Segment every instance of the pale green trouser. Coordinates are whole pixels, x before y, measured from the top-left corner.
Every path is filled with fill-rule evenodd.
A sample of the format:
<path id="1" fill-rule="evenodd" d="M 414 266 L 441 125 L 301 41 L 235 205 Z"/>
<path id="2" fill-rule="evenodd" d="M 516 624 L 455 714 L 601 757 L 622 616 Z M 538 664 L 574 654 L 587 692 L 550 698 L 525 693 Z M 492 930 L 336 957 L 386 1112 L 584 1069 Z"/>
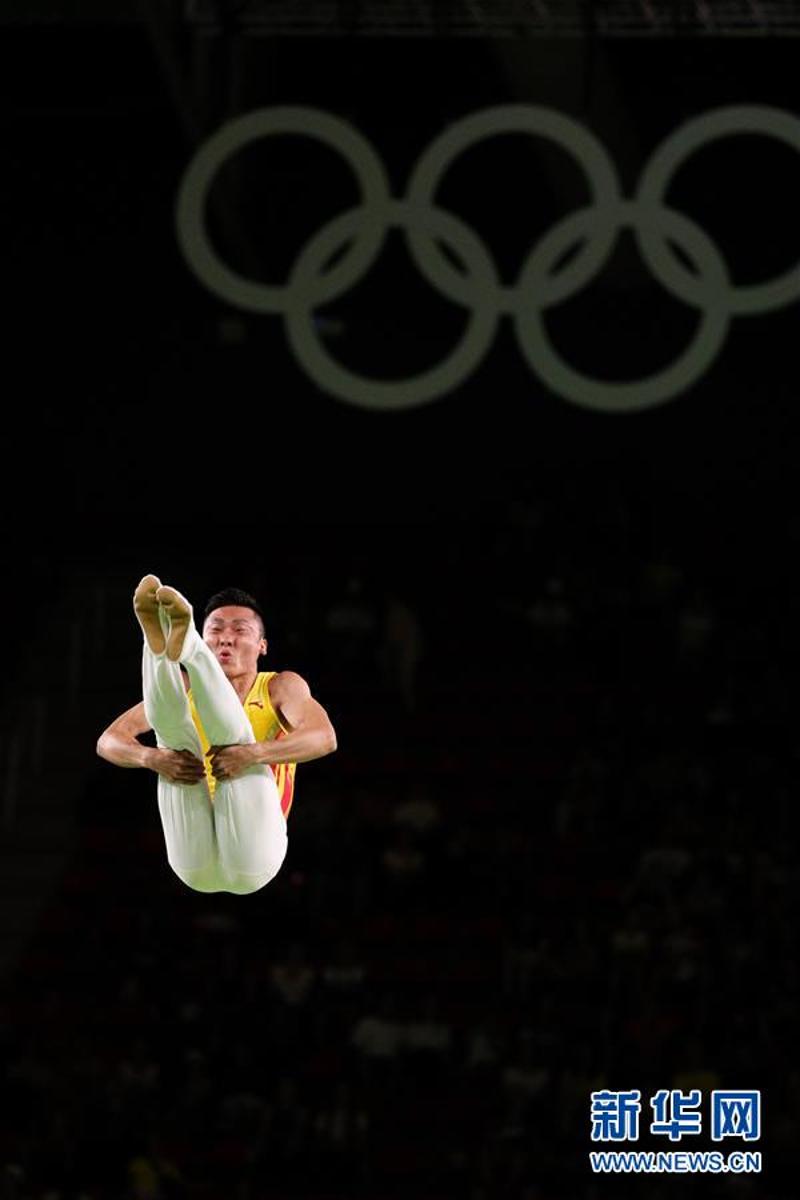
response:
<path id="1" fill-rule="evenodd" d="M 194 785 L 176 784 L 158 776 L 158 801 L 169 865 L 187 886 L 197 891 L 248 894 L 261 888 L 277 875 L 287 850 L 286 822 L 271 767 L 258 763 L 234 780 L 217 781 L 212 804 L 206 780 Z M 256 739 L 239 697 L 213 654 L 191 624 L 184 640 L 181 662 L 187 670 L 198 715 L 211 745 L 250 744 Z M 160 747 L 189 751 L 202 760 L 202 746 L 192 716 L 179 664 L 152 652 L 145 641 L 143 656 L 143 692 L 146 715 Z"/>

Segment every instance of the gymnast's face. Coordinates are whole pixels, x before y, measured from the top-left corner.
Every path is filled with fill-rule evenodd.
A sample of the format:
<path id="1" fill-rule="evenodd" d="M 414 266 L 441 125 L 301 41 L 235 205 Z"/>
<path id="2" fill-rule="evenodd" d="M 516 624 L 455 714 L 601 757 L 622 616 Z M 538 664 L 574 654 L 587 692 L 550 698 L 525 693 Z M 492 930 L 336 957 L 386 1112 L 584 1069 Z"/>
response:
<path id="1" fill-rule="evenodd" d="M 250 608 L 232 605 L 219 607 L 210 613 L 203 626 L 203 638 L 218 659 L 226 676 L 233 677 L 252 672 L 258 672 L 258 657 L 266 653 L 267 643 L 261 632 L 261 625 L 258 617 Z"/>

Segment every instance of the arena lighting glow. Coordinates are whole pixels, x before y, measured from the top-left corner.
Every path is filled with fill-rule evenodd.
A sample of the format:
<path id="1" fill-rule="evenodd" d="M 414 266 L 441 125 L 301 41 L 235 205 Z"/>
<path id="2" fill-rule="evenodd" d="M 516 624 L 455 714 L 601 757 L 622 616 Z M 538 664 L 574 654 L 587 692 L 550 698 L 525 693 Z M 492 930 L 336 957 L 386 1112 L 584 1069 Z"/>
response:
<path id="1" fill-rule="evenodd" d="M 549 108 L 508 104 L 470 114 L 447 127 L 417 159 L 404 198 L 391 197 L 385 165 L 367 139 L 342 119 L 315 109 L 284 106 L 257 110 L 227 122 L 197 150 L 181 181 L 176 208 L 177 237 L 185 259 L 200 281 L 217 296 L 244 311 L 283 315 L 288 337 L 299 364 L 325 392 L 356 406 L 379 410 L 411 408 L 432 401 L 460 385 L 473 372 L 492 346 L 501 316 L 511 316 L 520 349 L 532 370 L 559 396 L 584 408 L 610 412 L 643 410 L 676 397 L 700 378 L 722 347 L 732 316 L 760 314 L 787 305 L 800 297 L 799 265 L 770 280 L 749 287 L 732 284 L 727 264 L 712 239 L 691 218 L 664 204 L 672 178 L 687 158 L 721 137 L 753 133 L 773 138 L 800 152 L 800 118 L 768 106 L 724 106 L 687 121 L 665 138 L 645 165 L 633 200 L 622 197 L 616 169 L 599 140 L 585 126 Z M 205 222 L 206 197 L 223 162 L 254 140 L 280 133 L 316 138 L 342 154 L 360 184 L 361 204 L 330 219 L 300 250 L 285 285 L 267 285 L 241 276 L 223 262 L 211 244 Z M 583 289 L 606 265 L 622 229 L 631 228 L 643 259 L 658 282 L 675 297 L 699 311 L 701 317 L 693 340 L 672 364 L 638 381 L 607 382 L 578 373 L 558 355 L 545 329 L 544 312 Z M 319 339 L 313 310 L 349 290 L 374 264 L 390 228 L 402 228 L 417 267 L 431 287 L 470 313 L 463 337 L 446 360 L 411 378 L 390 381 L 365 378 L 335 362 Z M 560 220 L 532 246 L 512 286 L 503 285 L 488 247 L 461 218 L 436 206 L 435 195 L 444 174 L 459 155 L 480 141 L 511 132 L 541 136 L 561 146 L 584 169 L 592 202 Z M 444 241 L 465 269 L 457 270 L 436 243 Z M 565 252 L 578 245 L 579 251 L 561 270 L 555 269 Z M 696 269 L 690 271 L 674 253 L 677 245 Z M 325 266 L 342 247 L 348 251 L 327 271 Z"/>

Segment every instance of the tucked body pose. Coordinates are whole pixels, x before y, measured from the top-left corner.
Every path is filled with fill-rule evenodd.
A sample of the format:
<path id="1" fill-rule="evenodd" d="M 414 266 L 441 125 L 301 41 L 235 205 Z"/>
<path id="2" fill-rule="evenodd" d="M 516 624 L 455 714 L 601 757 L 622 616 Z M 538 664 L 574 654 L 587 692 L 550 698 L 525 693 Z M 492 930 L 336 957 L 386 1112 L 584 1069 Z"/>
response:
<path id="1" fill-rule="evenodd" d="M 206 607 L 202 638 L 195 627 L 192 606 L 175 588 L 163 586 L 155 575 L 146 575 L 134 592 L 134 610 L 144 635 L 142 669 L 143 701 L 119 716 L 98 738 L 97 753 L 116 766 L 149 768 L 158 774 L 158 801 L 169 865 L 187 886 L 201 892 L 252 893 L 276 876 L 287 850 L 286 822 L 293 798 L 296 764 L 324 756 L 336 749 L 336 734 L 326 712 L 311 695 L 308 683 L 293 671 L 258 672 L 258 660 L 267 650 L 263 616 L 255 598 L 235 588 L 215 594 Z M 139 735 L 153 729 L 157 747 L 143 745 Z"/>

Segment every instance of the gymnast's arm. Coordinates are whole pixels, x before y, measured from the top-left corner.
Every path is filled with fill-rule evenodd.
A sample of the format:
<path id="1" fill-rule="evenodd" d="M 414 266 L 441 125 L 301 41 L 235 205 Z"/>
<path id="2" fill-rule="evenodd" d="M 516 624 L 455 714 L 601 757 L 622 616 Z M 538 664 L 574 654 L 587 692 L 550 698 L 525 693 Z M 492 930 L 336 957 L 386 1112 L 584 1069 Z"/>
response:
<path id="1" fill-rule="evenodd" d="M 204 764 L 188 751 L 177 751 L 143 745 L 138 737 L 151 729 L 144 712 L 144 703 L 140 702 L 116 718 L 103 732 L 97 742 L 96 751 L 99 756 L 113 765 L 129 768 L 142 767 L 155 771 L 174 783 L 197 784 L 204 776 Z"/>
<path id="2" fill-rule="evenodd" d="M 294 672 L 284 671 L 274 676 L 269 685 L 270 699 L 283 728 L 283 733 L 273 740 L 230 746 L 212 746 L 209 753 L 214 779 L 235 778 L 251 765 L 309 762 L 332 753 L 337 749 L 336 732 L 325 709 L 312 697 L 307 682 Z"/>
<path id="3" fill-rule="evenodd" d="M 273 764 L 284 762 L 304 762 L 325 756 L 337 750 L 337 739 L 334 727 L 325 709 L 312 695 L 308 683 L 296 672 L 284 671 L 274 676 L 270 686 L 270 697 L 285 731 L 284 736 L 268 742 L 257 743 L 258 755 L 257 761 Z"/>

